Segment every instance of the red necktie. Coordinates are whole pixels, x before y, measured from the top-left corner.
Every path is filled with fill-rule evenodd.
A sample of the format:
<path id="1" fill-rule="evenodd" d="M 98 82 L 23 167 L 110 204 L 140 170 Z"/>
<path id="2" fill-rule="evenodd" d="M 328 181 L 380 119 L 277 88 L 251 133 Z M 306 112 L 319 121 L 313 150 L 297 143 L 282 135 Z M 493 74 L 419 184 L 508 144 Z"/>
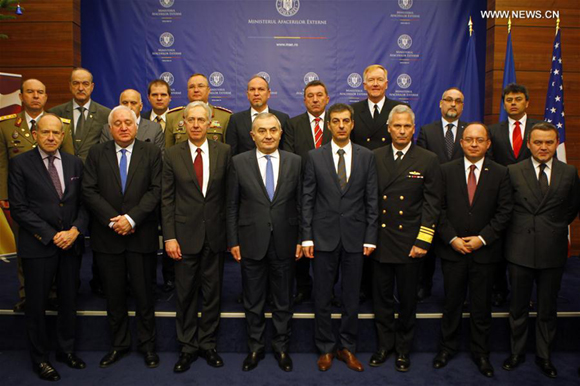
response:
<path id="1" fill-rule="evenodd" d="M 319 148 L 322 144 L 322 137 L 323 135 L 322 130 L 320 127 L 319 123 L 321 119 L 318 117 L 316 118 L 315 119 L 315 126 L 314 130 L 315 142 L 315 148 Z"/>
<path id="2" fill-rule="evenodd" d="M 522 144 L 522 138 L 520 126 L 520 122 L 516 120 L 515 125 L 515 127 L 513 133 L 512 139 L 513 145 L 513 149 L 515 157 L 518 158 L 519 154 Z"/>
<path id="3" fill-rule="evenodd" d="M 470 206 L 472 205 L 477 185 L 474 170 L 475 172 L 476 166 L 471 164 L 469 173 L 467 186 L 468 192 L 469 202 Z"/>
<path id="4" fill-rule="evenodd" d="M 196 149 L 197 154 L 195 159 L 194 162 L 194 168 L 200 188 L 200 189 L 203 193 L 203 162 L 200 148 Z"/>

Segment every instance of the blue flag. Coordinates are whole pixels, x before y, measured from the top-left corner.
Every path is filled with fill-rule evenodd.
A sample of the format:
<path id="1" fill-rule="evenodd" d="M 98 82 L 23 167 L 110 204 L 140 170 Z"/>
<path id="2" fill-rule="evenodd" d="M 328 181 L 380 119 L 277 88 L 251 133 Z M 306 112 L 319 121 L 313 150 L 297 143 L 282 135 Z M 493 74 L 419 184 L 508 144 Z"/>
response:
<path id="1" fill-rule="evenodd" d="M 511 33 L 511 28 L 508 34 L 506 52 L 504 66 L 504 74 L 503 78 L 502 91 L 506 88 L 508 84 L 512 83 L 516 83 L 515 63 L 513 53 Z M 508 116 L 504 108 L 503 99 L 500 102 L 500 117 L 499 122 L 506 121 Z"/>
<path id="2" fill-rule="evenodd" d="M 557 151 L 557 156 L 560 161 L 566 162 L 565 139 L 565 124 L 564 101 L 562 65 L 561 42 L 561 33 L 559 27 L 555 37 L 553 49 L 552 62 L 545 106 L 544 120 L 553 124 L 558 128 L 560 138 L 560 142 Z"/>
<path id="3" fill-rule="evenodd" d="M 482 108 L 481 103 L 473 103 L 481 100 L 478 64 L 476 54 L 475 34 L 473 32 L 469 38 L 465 57 L 466 59 L 463 75 L 460 84 L 460 88 L 464 95 L 466 101 L 462 115 L 462 117 L 466 122 L 483 121 Z"/>

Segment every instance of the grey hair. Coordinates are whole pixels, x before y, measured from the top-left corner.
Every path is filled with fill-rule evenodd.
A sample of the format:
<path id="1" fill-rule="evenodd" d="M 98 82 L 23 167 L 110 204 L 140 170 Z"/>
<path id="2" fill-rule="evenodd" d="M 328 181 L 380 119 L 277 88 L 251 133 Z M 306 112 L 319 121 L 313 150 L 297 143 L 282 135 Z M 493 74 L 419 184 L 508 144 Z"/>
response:
<path id="1" fill-rule="evenodd" d="M 198 106 L 203 107 L 206 112 L 208 121 L 210 121 L 212 116 L 212 112 L 210 107 L 209 106 L 209 105 L 204 102 L 200 101 L 195 101 L 190 103 L 185 107 L 185 108 L 183 112 L 183 118 L 186 118 L 190 110 Z"/>
<path id="2" fill-rule="evenodd" d="M 135 112 L 128 107 L 123 105 L 119 105 L 112 109 L 108 117 L 108 121 L 109 127 L 113 127 L 113 117 L 115 112 L 124 110 L 130 112 L 131 117 L 136 125 L 137 119 Z"/>
<path id="3" fill-rule="evenodd" d="M 255 117 L 253 122 L 252 125 L 252 130 L 253 132 L 257 125 L 256 123 L 260 120 L 268 119 L 273 117 L 275 119 L 276 123 L 278 129 L 281 130 L 281 124 L 278 118 L 274 115 L 275 114 L 263 112 L 265 113 L 260 113 Z"/>
<path id="4" fill-rule="evenodd" d="M 392 118 L 394 114 L 404 114 L 406 113 L 410 115 L 413 125 L 415 124 L 415 115 L 413 111 L 409 106 L 405 105 L 398 105 L 391 109 L 388 117 L 387 124 L 390 125 Z"/>

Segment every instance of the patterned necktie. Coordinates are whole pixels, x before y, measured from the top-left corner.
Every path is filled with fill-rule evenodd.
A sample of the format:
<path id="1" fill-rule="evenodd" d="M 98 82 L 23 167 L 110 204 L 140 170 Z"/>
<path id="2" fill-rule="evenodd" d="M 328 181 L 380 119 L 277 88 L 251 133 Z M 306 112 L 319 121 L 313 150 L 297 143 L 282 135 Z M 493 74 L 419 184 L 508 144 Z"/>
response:
<path id="1" fill-rule="evenodd" d="M 514 154 L 516 158 L 518 158 L 520 150 L 522 146 L 523 141 L 522 138 L 520 126 L 520 122 L 516 120 L 515 125 L 515 126 L 512 137 L 513 147 Z"/>
<path id="2" fill-rule="evenodd" d="M 541 165 L 540 163 L 539 183 L 541 192 L 542 192 L 542 196 L 545 196 L 547 192 L 549 187 L 547 175 L 545 171 L 546 166 L 547 165 L 542 163 Z"/>
<path id="3" fill-rule="evenodd" d="M 272 201 L 274 196 L 275 189 L 274 188 L 274 178 L 273 167 L 271 159 L 271 155 L 265 155 L 266 161 L 267 159 L 266 170 L 266 188 L 270 201 Z"/>
<path id="4" fill-rule="evenodd" d="M 160 125 L 162 129 L 163 133 L 165 131 L 166 123 L 161 116 L 157 116 L 155 119 Z"/>
<path id="5" fill-rule="evenodd" d="M 373 119 L 375 123 L 377 122 L 380 114 L 377 103 L 376 105 L 375 103 L 374 108 Z"/>
<path id="6" fill-rule="evenodd" d="M 396 156 L 397 154 L 396 160 L 395 158 L 395 163 L 397 167 L 399 167 L 402 161 L 402 160 L 404 153 L 401 151 L 397 151 Z"/>
<path id="7" fill-rule="evenodd" d="M 85 118 L 84 111 L 87 109 L 83 107 L 77 107 L 77 109 L 80 113 L 79 117 L 75 126 L 75 129 L 74 136 L 76 140 L 80 140 L 82 138 L 83 130 L 85 122 Z"/>
<path id="8" fill-rule="evenodd" d="M 202 152 L 201 148 L 197 148 L 196 151 L 197 154 L 194 161 L 194 166 L 195 174 L 196 174 L 200 189 L 203 193 L 203 161 L 201 152 Z"/>
<path id="9" fill-rule="evenodd" d="M 321 129 L 319 124 L 321 120 L 320 117 L 318 117 L 314 119 L 315 121 L 314 136 L 315 134 L 315 148 L 319 148 L 322 144 L 322 138 L 323 134 L 322 129 Z"/>
<path id="10" fill-rule="evenodd" d="M 339 149 L 337 152 L 339 156 L 338 166 L 337 167 L 337 171 L 339 183 L 341 190 L 344 190 L 347 184 L 347 182 L 345 160 L 344 156 L 345 152 L 343 149 Z"/>
<path id="11" fill-rule="evenodd" d="M 476 166 L 472 164 L 470 167 L 470 172 L 469 172 L 467 185 L 469 202 L 470 206 L 472 205 L 477 185 L 477 182 L 475 176 L 475 172 Z"/>
<path id="12" fill-rule="evenodd" d="M 127 176 L 127 155 L 126 157 L 127 150 L 125 149 L 121 149 L 121 157 L 119 165 L 120 170 L 120 174 L 122 189 L 122 193 L 124 194 L 126 186 Z"/>
<path id="13" fill-rule="evenodd" d="M 447 154 L 448 159 L 451 159 L 453 153 L 454 143 L 454 138 L 452 130 L 454 126 L 453 124 L 448 124 L 447 127 L 446 125 L 447 129 L 445 136 L 445 143 Z"/>
<path id="14" fill-rule="evenodd" d="M 56 157 L 53 155 L 49 155 L 48 158 L 48 171 L 53 184 L 55 188 L 60 199 L 62 199 L 63 193 L 61 182 L 56 168 L 54 164 L 54 161 Z"/>

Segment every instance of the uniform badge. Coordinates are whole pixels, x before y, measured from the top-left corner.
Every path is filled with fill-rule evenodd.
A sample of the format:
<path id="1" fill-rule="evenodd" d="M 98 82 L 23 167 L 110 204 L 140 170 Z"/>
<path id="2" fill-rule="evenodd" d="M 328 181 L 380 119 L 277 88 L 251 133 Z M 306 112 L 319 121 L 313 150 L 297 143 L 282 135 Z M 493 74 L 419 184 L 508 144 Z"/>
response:
<path id="1" fill-rule="evenodd" d="M 13 153 L 16 153 L 14 154 L 19 153 L 19 149 L 18 148 L 14 148 L 13 151 Z"/>
<path id="2" fill-rule="evenodd" d="M 184 125 L 184 121 L 182 119 L 181 121 L 179 121 L 178 125 L 181 129 Z"/>
<path id="3" fill-rule="evenodd" d="M 408 175 L 408 178 L 421 179 L 425 178 L 424 177 L 420 172 L 414 171 L 410 171 Z"/>
<path id="4" fill-rule="evenodd" d="M 12 138 L 14 139 L 18 138 L 19 135 L 17 131 L 14 131 L 12 134 Z"/>
<path id="5" fill-rule="evenodd" d="M 22 122 L 23 121 L 21 117 L 19 117 L 15 122 L 15 126 L 18 127 L 20 127 Z"/>
<path id="6" fill-rule="evenodd" d="M 210 128 L 220 128 L 221 130 L 221 124 L 220 122 L 216 120 L 212 120 L 210 124 Z"/>

